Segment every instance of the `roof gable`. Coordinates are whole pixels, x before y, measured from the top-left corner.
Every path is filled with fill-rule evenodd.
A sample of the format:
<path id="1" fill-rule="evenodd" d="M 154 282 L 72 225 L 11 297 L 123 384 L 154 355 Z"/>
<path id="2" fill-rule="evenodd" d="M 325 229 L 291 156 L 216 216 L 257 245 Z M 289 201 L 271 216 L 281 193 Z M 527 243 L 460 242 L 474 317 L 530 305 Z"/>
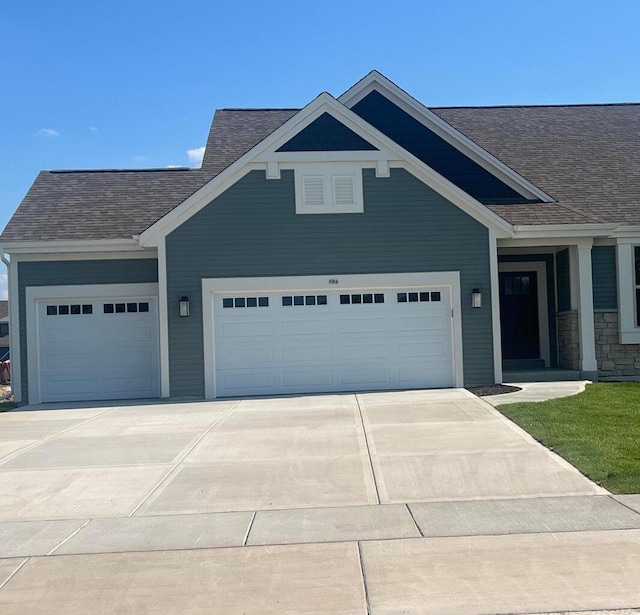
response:
<path id="1" fill-rule="evenodd" d="M 163 238 L 252 170 L 265 169 L 267 178 L 279 179 L 281 166 L 292 169 L 291 165 L 302 162 L 353 161 L 365 161 L 384 175 L 391 166 L 406 168 L 418 178 L 482 224 L 503 236 L 511 236 L 512 226 L 443 177 L 327 93 L 322 93 L 304 108 L 174 209 L 139 235 L 142 246 L 156 246 L 162 244 Z M 320 157 L 314 151 L 292 152 L 280 151 L 280 148 L 324 114 L 328 114 L 366 141 L 374 146 L 374 150 L 343 152 L 321 152 Z"/>
<path id="2" fill-rule="evenodd" d="M 328 113 L 325 112 L 305 128 L 280 147 L 276 152 L 329 151 L 366 151 L 378 149 Z"/>
<path id="3" fill-rule="evenodd" d="M 339 101 L 352 109 L 370 93 L 377 92 L 401 110 L 476 163 L 527 200 L 539 199 L 545 202 L 552 202 L 554 199 L 466 136 L 445 121 L 380 73 L 374 70 L 339 97 Z"/>
<path id="4" fill-rule="evenodd" d="M 403 110 L 375 89 L 352 107 L 353 111 L 446 178 L 485 205 L 507 203 L 524 203 L 532 201 L 499 179 L 464 153 Z"/>

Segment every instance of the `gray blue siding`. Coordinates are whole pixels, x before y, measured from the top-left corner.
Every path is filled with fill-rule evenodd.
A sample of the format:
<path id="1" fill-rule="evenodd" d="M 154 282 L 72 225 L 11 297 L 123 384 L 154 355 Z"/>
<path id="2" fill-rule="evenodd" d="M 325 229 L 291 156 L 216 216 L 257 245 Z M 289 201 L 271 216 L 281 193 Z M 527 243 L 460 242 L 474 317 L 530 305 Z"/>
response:
<path id="1" fill-rule="evenodd" d="M 166 239 L 171 389 L 172 396 L 204 396 L 201 280 L 205 278 L 234 277 L 325 275 L 437 271 L 461 271 L 465 381 L 467 385 L 493 383 L 493 359 L 488 232 L 486 228 L 404 170 L 394 169 L 390 178 L 376 178 L 373 170 L 363 171 L 365 212 L 360 214 L 318 215 L 297 215 L 295 211 L 293 171 L 283 171 L 281 180 L 266 180 L 263 172 L 251 172 L 169 235 Z M 178 317 L 178 300 L 184 294 L 191 299 L 191 318 Z M 483 291 L 483 309 L 471 309 L 471 290 L 476 287 Z"/>
<path id="2" fill-rule="evenodd" d="M 593 291 L 594 309 L 598 310 L 617 309 L 617 290 L 616 259 L 615 246 L 594 246 L 592 249 L 592 269 Z"/>
<path id="3" fill-rule="evenodd" d="M 354 106 L 353 111 L 453 183 L 484 204 L 506 203 L 510 204 L 531 202 L 468 157 L 397 106 L 377 91 L 373 91 Z"/>
<path id="4" fill-rule="evenodd" d="M 18 269 L 20 336 L 22 390 L 22 399 L 27 401 L 28 387 L 26 329 L 26 287 L 39 286 L 107 284 L 156 283 L 158 279 L 157 259 L 125 259 L 30 262 L 18 262 Z"/>
<path id="5" fill-rule="evenodd" d="M 556 261 L 557 277 L 558 281 L 557 286 L 558 312 L 565 312 L 571 310 L 571 290 L 570 275 L 569 250 L 565 249 L 556 254 Z"/>
<path id="6" fill-rule="evenodd" d="M 348 151 L 377 150 L 374 146 L 327 113 L 323 113 L 321 116 L 297 134 L 277 151 L 282 152 L 309 151 Z"/>

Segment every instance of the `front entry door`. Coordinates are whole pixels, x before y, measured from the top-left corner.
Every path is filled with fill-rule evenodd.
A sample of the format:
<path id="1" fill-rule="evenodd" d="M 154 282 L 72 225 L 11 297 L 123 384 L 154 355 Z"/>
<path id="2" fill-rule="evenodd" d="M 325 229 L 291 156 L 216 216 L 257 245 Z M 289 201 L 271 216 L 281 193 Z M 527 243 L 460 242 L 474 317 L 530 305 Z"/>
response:
<path id="1" fill-rule="evenodd" d="M 499 274 L 500 290 L 502 348 L 503 358 L 507 360 L 522 359 L 540 359 L 540 340 L 538 307 L 537 274 L 534 270 L 523 272 L 503 272 Z"/>

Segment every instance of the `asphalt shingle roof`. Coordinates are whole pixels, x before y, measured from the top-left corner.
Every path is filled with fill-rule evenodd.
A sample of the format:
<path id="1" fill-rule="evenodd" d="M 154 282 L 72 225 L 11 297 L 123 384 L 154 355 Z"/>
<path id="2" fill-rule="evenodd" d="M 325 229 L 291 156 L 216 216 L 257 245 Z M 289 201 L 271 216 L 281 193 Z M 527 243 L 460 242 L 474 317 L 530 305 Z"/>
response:
<path id="1" fill-rule="evenodd" d="M 556 224 L 608 222 L 626 224 L 640 224 L 640 104 L 607 105 L 435 108 L 431 110 L 530 181 L 555 198 L 559 202 L 522 205 L 497 205 L 488 207 L 512 224 Z M 209 135 L 201 169 L 123 170 L 41 172 L 0 237 L 4 241 L 97 239 L 129 238 L 142 232 L 236 160 L 294 115 L 296 109 L 223 109 L 216 112 Z"/>

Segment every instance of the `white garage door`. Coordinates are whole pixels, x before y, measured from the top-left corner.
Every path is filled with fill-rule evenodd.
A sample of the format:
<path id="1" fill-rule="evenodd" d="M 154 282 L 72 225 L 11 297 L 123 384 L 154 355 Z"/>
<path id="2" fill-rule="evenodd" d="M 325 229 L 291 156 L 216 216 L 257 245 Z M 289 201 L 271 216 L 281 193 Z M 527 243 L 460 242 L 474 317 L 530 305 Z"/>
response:
<path id="1" fill-rule="evenodd" d="M 38 341 L 39 401 L 68 401 L 159 397 L 159 364 L 157 298 L 108 297 L 97 299 L 60 299 L 39 301 L 37 306 L 38 322 Z"/>
<path id="2" fill-rule="evenodd" d="M 449 387 L 454 385 L 451 297 L 450 286 L 388 290 L 292 291 L 273 293 L 213 293 L 215 387 L 217 396 L 414 388 Z"/>

